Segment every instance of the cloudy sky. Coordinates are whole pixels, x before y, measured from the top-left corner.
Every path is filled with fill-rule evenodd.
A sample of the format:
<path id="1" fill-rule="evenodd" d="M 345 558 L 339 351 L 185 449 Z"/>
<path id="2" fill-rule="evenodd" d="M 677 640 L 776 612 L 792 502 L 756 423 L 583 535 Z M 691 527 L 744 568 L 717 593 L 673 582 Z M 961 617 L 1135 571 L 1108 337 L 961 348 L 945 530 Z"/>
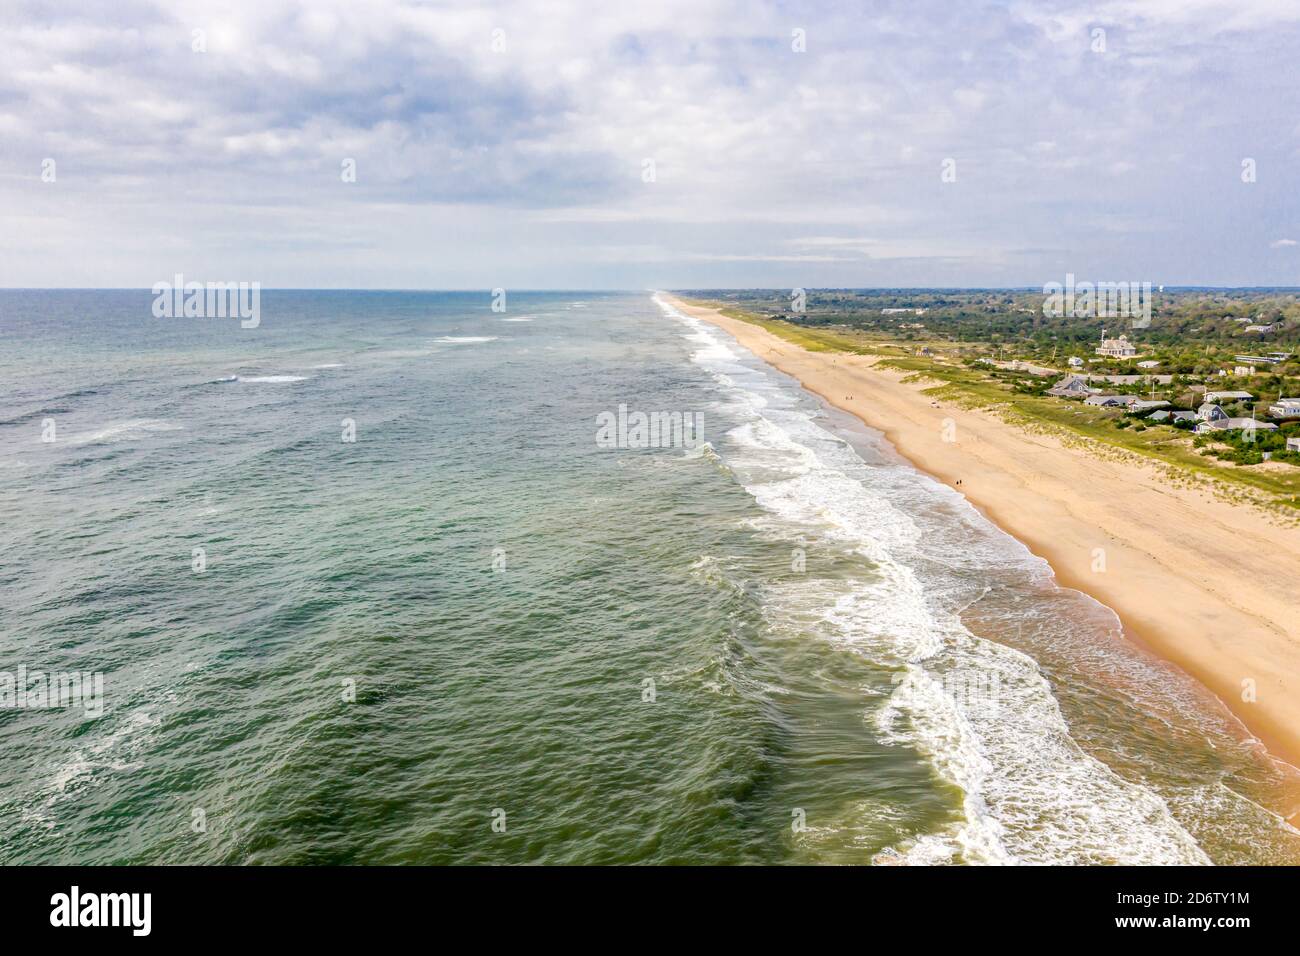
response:
<path id="1" fill-rule="evenodd" d="M 0 286 L 148 286 L 181 271 L 188 279 L 260 281 L 265 287 L 566 288 L 1033 285 L 1079 278 L 1182 284 L 1300 284 L 1300 3 L 1295 0 L 873 0 L 777 3 L 686 0 L 469 4 L 389 0 L 0 2 Z"/>

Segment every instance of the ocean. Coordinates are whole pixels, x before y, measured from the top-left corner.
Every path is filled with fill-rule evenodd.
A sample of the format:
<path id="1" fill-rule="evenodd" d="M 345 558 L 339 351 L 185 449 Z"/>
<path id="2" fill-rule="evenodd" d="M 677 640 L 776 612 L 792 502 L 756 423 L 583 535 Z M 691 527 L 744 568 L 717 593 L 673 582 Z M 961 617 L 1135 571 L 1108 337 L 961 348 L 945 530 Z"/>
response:
<path id="1" fill-rule="evenodd" d="M 1211 694 L 1126 640 L 1112 611 L 1055 583 L 1048 567 L 947 488 L 901 461 L 881 435 L 822 403 L 717 330 L 680 314 L 650 293 L 510 293 L 499 313 L 488 293 L 263 291 L 257 328 L 224 318 L 155 318 L 149 291 L 0 291 L 0 862 L 124 864 L 695 864 L 1270 863 L 1300 859 L 1300 833 L 1283 821 L 1294 784 Z M 52 707 L 19 694 L 52 674 L 98 675 L 103 695 Z M 627 430 L 601 438 L 601 421 L 658 415 L 699 429 Z"/>

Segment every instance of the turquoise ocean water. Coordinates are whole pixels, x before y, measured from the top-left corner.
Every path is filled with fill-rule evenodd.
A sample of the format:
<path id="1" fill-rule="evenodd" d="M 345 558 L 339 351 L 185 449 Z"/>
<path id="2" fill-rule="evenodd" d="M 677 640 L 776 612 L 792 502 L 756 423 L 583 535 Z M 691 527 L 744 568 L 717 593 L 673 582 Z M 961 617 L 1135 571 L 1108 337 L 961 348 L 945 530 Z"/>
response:
<path id="1" fill-rule="evenodd" d="M 0 863 L 849 863 L 1294 862 L 1300 835 L 1283 821 L 1288 781 L 1214 699 L 1180 674 L 1125 643 L 1110 610 L 1053 584 L 1049 569 L 948 490 L 901 462 L 879 435 L 824 406 L 719 332 L 678 314 L 648 294 L 511 293 L 505 314 L 483 293 L 263 292 L 258 329 L 227 319 L 154 319 L 150 293 L 123 291 L 0 291 L 0 671 L 102 673 L 103 715 L 77 708 L 0 707 Z M 705 443 L 693 447 L 601 448 L 597 418 L 620 407 L 699 416 Z"/>

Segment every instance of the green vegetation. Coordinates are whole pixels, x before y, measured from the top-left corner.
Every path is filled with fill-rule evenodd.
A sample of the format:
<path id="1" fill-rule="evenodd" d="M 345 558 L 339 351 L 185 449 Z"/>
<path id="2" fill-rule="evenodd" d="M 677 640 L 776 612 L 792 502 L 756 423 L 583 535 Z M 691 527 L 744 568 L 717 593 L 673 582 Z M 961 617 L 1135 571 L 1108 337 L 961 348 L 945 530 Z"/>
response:
<path id="1" fill-rule="evenodd" d="M 1098 451 L 1137 454 L 1170 468 L 1169 479 L 1212 480 L 1224 495 L 1300 510 L 1300 454 L 1285 452 L 1285 438 L 1300 435 L 1300 422 L 1287 424 L 1278 432 L 1256 432 L 1256 443 L 1243 442 L 1240 431 L 1193 437 L 1191 422 L 1150 422 L 1149 411 L 1129 414 L 1120 408 L 1098 407 L 1045 394 L 1068 371 L 1066 350 L 1058 346 L 1044 355 L 1036 343 L 1044 325 L 1023 311 L 998 324 L 997 340 L 972 338 L 969 315 L 989 300 L 998 304 L 1025 302 L 1026 292 L 809 292 L 807 314 L 765 313 L 755 307 L 789 301 L 763 292 L 688 293 L 690 299 L 719 308 L 725 315 L 761 326 L 783 339 L 813 351 L 833 351 L 880 357 L 881 364 L 937 383 L 925 391 L 934 398 L 993 411 L 1021 427 L 1046 430 L 1062 438 L 1084 440 Z M 1261 420 L 1267 420 L 1267 405 L 1281 395 L 1300 395 L 1300 362 L 1292 359 L 1249 377 L 1218 376 L 1222 364 L 1199 360 L 1189 366 L 1175 363 L 1167 383 L 1145 378 L 1131 385 L 1115 385 L 1114 391 L 1167 401 L 1176 409 L 1195 408 L 1209 391 L 1250 390 L 1256 401 L 1224 406 L 1230 415 L 1250 417 L 1253 405 Z M 881 321 L 880 308 L 928 308 L 941 301 L 957 313 L 950 320 L 913 314 Z M 1087 374 L 1136 374 L 1133 362 L 1090 363 Z M 1234 350 L 1198 340 L 1171 344 L 1168 352 Z M 1089 346 L 1070 351 L 1083 359 L 1100 334 L 1100 321 L 1087 334 Z M 1251 293 L 1226 311 L 1243 311 L 1262 302 Z M 1209 306 L 1182 302 L 1180 308 L 1192 315 Z M 874 302 L 875 317 L 861 315 L 865 302 Z M 1042 363 L 1035 371 L 1011 365 Z M 951 301 L 965 296 L 973 300 L 954 306 Z M 1297 303 L 1295 325 L 1300 328 L 1300 307 Z"/>
<path id="2" fill-rule="evenodd" d="M 1300 453 L 1286 450 L 1286 438 L 1300 436 L 1300 423 L 1288 425 L 1277 431 L 1256 431 L 1252 434 L 1243 430 L 1197 436 L 1193 446 L 1201 450 L 1201 454 L 1238 465 L 1256 465 L 1265 461 L 1264 455 L 1269 455 L 1272 461 L 1300 466 Z"/>
<path id="3" fill-rule="evenodd" d="M 1236 355 L 1300 350 L 1300 291 L 1287 289 L 1225 290 L 1172 289 L 1152 292 L 1150 326 L 1134 330 L 1129 319 L 1044 315 L 1044 293 L 1037 289 L 999 290 L 882 290 L 809 290 L 801 313 L 794 311 L 790 290 L 702 290 L 683 294 L 738 308 L 749 314 L 787 321 L 806 329 L 842 329 L 881 334 L 895 341 L 914 342 L 929 340 L 1012 349 L 1020 357 L 1045 362 L 1064 362 L 1070 355 L 1092 360 L 1104 326 L 1109 337 L 1125 333 L 1144 351 L 1157 353 L 1167 361 L 1162 373 L 1211 374 Z M 1121 361 L 1103 361 L 1092 371 L 1124 372 L 1128 365 Z M 1269 332 L 1246 332 L 1250 326 L 1271 327 Z"/>

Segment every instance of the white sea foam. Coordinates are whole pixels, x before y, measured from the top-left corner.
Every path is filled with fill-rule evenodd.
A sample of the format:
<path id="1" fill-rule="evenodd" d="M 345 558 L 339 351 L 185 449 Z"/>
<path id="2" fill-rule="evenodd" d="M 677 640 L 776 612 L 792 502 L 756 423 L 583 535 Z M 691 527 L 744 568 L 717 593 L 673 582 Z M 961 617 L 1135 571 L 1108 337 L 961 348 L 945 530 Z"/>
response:
<path id="1" fill-rule="evenodd" d="M 255 383 L 278 384 L 298 382 L 307 380 L 310 376 L 284 375 L 246 376 L 237 376 L 238 381 L 244 383 Z"/>
<path id="2" fill-rule="evenodd" d="M 496 336 L 441 336 L 434 340 L 436 342 L 440 344 L 475 344 L 495 341 L 499 338 Z"/>
<path id="3" fill-rule="evenodd" d="M 102 443 L 139 438 L 147 434 L 180 430 L 185 426 L 156 419 L 133 419 L 112 424 L 90 433 L 72 438 L 72 444 Z"/>
<path id="4" fill-rule="evenodd" d="M 928 759 L 937 775 L 962 791 L 963 823 L 949 830 L 921 835 L 887 855 L 902 862 L 1063 863 L 1206 863 L 1207 857 L 1157 794 L 1120 776 L 1078 747 L 1037 663 L 1024 653 L 970 633 L 942 584 L 919 576 L 937 534 L 946 534 L 952 549 L 1001 549 L 978 557 L 984 568 L 1003 562 L 1035 572 L 1041 564 L 1016 541 L 993 534 L 983 518 L 949 490 L 902 464 L 867 465 L 852 447 L 816 423 L 807 400 L 791 382 L 771 370 L 745 365 L 745 354 L 720 333 L 655 298 L 666 313 L 687 326 L 694 360 L 735 396 L 736 407 L 750 411 L 717 450 L 769 518 L 767 532 L 861 558 L 866 573 L 855 579 L 818 578 L 775 584 L 767 590 L 765 613 L 769 620 L 804 634 L 810 629 L 896 672 L 896 683 L 886 702 L 876 706 L 870 720 L 881 740 L 914 748 Z M 977 674 L 997 688 L 991 700 L 961 693 L 953 675 Z M 940 511 L 950 520 L 947 530 L 921 527 L 919 515 Z M 979 573 L 957 559 L 949 570 L 970 579 Z M 962 533 L 980 523 L 981 538 Z"/>
<path id="5" fill-rule="evenodd" d="M 95 781 L 116 773 L 139 769 L 137 755 L 155 732 L 160 723 L 146 707 L 127 714 L 111 732 L 74 749 L 63 763 L 52 769 L 48 778 L 22 808 L 21 817 L 24 823 L 50 830 L 55 829 L 59 803 L 72 798 Z"/>

